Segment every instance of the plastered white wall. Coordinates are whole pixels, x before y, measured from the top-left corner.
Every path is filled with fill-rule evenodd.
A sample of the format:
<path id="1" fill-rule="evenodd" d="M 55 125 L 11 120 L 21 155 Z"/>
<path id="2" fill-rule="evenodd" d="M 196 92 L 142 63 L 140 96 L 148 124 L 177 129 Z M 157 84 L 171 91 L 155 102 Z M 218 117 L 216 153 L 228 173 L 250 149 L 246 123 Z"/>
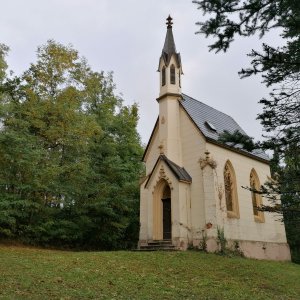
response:
<path id="1" fill-rule="evenodd" d="M 276 215 L 269 213 L 264 213 L 265 221 L 264 223 L 255 222 L 252 204 L 251 192 L 242 187 L 250 187 L 250 173 L 253 167 L 257 173 L 261 184 L 265 182 L 270 174 L 269 165 L 265 163 L 256 160 L 213 144 L 207 142 L 207 149 L 210 153 L 210 155 L 217 163 L 216 174 L 217 172 L 216 183 L 220 184 L 224 187 L 223 171 L 226 161 L 230 160 L 235 172 L 240 216 L 239 218 L 227 218 L 226 209 L 222 211 L 226 206 L 225 203 L 225 194 L 217 205 L 217 217 L 219 226 L 224 225 L 225 236 L 230 239 L 272 242 L 285 243 L 286 239 L 284 225 L 280 222 L 276 221 Z M 266 198 L 261 200 L 266 204 Z"/>
<path id="2" fill-rule="evenodd" d="M 192 122 L 182 107 L 180 107 L 180 128 L 182 148 L 182 155 L 183 165 L 192 178 L 191 191 L 191 203 L 190 207 L 191 223 L 191 228 L 194 238 L 201 238 L 202 230 L 205 224 L 204 192 L 203 187 L 203 181 L 202 172 L 200 168 L 199 159 L 201 155 L 205 153 L 205 141 L 202 135 Z"/>

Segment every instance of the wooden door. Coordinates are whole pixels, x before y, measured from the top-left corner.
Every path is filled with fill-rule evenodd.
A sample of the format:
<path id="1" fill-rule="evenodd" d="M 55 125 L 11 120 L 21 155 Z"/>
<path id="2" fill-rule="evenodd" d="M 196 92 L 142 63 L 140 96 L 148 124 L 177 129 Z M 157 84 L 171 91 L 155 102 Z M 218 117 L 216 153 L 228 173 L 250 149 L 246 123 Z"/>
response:
<path id="1" fill-rule="evenodd" d="M 172 228 L 171 223 L 171 199 L 169 198 L 165 198 L 167 199 L 162 199 L 163 205 L 163 238 L 164 240 L 168 239 L 167 240 L 171 239 L 171 232 Z"/>

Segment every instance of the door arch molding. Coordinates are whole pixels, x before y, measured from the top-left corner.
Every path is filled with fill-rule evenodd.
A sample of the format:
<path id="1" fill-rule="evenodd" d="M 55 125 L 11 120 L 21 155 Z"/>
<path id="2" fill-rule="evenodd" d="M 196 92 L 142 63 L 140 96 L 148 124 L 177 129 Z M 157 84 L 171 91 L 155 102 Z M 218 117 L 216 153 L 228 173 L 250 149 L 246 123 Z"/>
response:
<path id="1" fill-rule="evenodd" d="M 169 239 L 171 238 L 172 224 L 171 226 L 172 204 L 172 198 L 171 193 L 172 195 L 171 189 L 168 183 L 165 179 L 160 179 L 156 186 L 154 190 L 153 197 L 153 240 L 161 240 L 166 238 L 166 223 L 164 227 L 164 222 L 163 223 L 164 218 L 169 218 L 170 234 L 168 238 Z M 167 210 L 167 205 L 170 205 L 169 212 L 170 215 L 166 216 Z M 164 205 L 165 207 L 165 217 L 164 214 Z M 165 227 L 165 236 L 164 233 L 164 229 Z M 168 202 L 167 199 L 171 199 Z M 165 201 L 165 203 L 162 202 Z"/>

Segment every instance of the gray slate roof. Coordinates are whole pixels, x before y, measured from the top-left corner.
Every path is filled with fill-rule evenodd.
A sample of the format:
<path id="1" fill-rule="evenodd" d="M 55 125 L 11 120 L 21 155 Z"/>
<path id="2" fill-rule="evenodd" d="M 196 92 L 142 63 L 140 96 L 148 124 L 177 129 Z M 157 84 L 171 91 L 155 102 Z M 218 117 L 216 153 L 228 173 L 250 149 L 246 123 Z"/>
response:
<path id="1" fill-rule="evenodd" d="M 237 130 L 246 135 L 245 131 L 238 125 L 234 119 L 226 114 L 215 109 L 199 101 L 184 94 L 182 94 L 183 99 L 180 102 L 183 107 L 196 125 L 206 138 L 210 139 L 217 142 L 218 140 L 219 134 L 223 133 L 226 130 L 231 133 Z M 267 154 L 260 150 L 255 150 L 251 152 L 244 150 L 238 145 L 236 145 L 235 148 L 243 152 L 245 152 L 257 157 L 265 160 L 269 160 Z M 232 146 L 228 144 L 229 147 L 233 147 Z"/>
<path id="2" fill-rule="evenodd" d="M 162 155 L 159 156 L 152 170 L 151 174 L 150 174 L 146 183 L 145 186 L 146 187 L 151 178 L 156 167 L 159 161 L 164 161 L 178 180 L 181 181 L 185 182 L 190 183 L 192 182 L 192 178 L 185 169 L 185 168 L 179 166 L 162 154 Z"/>
<path id="3" fill-rule="evenodd" d="M 184 168 L 179 166 L 173 162 L 164 155 L 160 155 L 160 159 L 164 161 L 166 161 L 165 162 L 179 181 L 181 181 L 192 182 L 192 178 Z"/>
<path id="4" fill-rule="evenodd" d="M 167 31 L 163 48 L 162 52 L 166 52 L 164 53 L 171 55 L 176 53 L 176 48 L 174 39 L 172 29 L 172 27 L 171 27 L 167 29 Z"/>
<path id="5" fill-rule="evenodd" d="M 168 27 L 163 48 L 162 51 L 161 57 L 164 61 L 167 67 L 169 64 L 172 56 L 174 54 L 177 65 L 177 67 L 181 67 L 181 58 L 180 53 L 177 53 L 172 30 L 172 27 Z"/>

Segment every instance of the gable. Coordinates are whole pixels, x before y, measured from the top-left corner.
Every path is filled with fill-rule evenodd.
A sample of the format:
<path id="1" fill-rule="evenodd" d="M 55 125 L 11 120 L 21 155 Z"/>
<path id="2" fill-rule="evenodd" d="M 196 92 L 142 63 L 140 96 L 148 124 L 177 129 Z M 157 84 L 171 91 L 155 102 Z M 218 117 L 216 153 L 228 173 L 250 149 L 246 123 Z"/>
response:
<path id="1" fill-rule="evenodd" d="M 185 168 L 179 166 L 170 160 L 164 155 L 163 154 L 159 156 L 149 176 L 145 185 L 146 188 L 148 184 L 151 179 L 155 173 L 155 171 L 160 161 L 164 162 L 167 165 L 169 169 L 177 179 L 178 181 L 183 182 L 190 183 L 192 182 L 192 178 L 185 169 Z"/>

